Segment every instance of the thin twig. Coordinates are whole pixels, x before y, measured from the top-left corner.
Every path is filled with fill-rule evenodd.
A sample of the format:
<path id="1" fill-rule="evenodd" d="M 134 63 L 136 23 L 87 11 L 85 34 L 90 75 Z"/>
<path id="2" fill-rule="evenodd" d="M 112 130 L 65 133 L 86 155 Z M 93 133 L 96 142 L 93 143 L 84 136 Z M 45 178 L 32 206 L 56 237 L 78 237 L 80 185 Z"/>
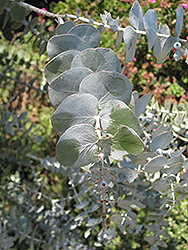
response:
<path id="1" fill-rule="evenodd" d="M 42 10 L 29 4 L 25 3 L 21 1 L 21 2 L 18 3 L 19 5 L 24 7 L 28 10 L 33 11 L 35 12 L 43 15 L 54 19 L 57 23 L 61 23 L 58 21 L 62 19 L 66 20 L 68 18 L 79 20 L 87 23 L 91 23 L 90 19 L 82 17 L 78 17 L 77 15 L 69 14 L 65 14 L 61 15 L 55 14 L 51 12 L 44 10 Z M 111 29 L 110 25 L 101 23 L 100 22 L 92 21 L 92 24 L 98 26 L 102 26 L 106 28 Z M 135 30 L 137 34 L 142 34 L 146 35 L 146 31 L 139 30 Z M 162 37 L 168 38 L 169 36 L 169 35 L 158 33 L 157 32 L 157 36 Z M 121 25 L 116 29 L 119 31 L 125 32 L 125 28 L 121 27 Z M 179 41 L 183 42 L 187 42 L 187 40 L 179 38 Z M 14 2 L 14 0 L 10 0 L 13 2 Z"/>
<path id="2" fill-rule="evenodd" d="M 29 84 L 19 80 L 13 77 L 9 76 L 8 76 L 5 74 L 1 72 L 0 71 L 0 75 L 4 77 L 5 78 L 12 80 L 18 83 L 26 86 L 31 89 L 34 89 L 38 91 L 42 92 L 46 94 L 48 92 L 45 90 L 43 90 L 39 88 L 37 88 Z"/>

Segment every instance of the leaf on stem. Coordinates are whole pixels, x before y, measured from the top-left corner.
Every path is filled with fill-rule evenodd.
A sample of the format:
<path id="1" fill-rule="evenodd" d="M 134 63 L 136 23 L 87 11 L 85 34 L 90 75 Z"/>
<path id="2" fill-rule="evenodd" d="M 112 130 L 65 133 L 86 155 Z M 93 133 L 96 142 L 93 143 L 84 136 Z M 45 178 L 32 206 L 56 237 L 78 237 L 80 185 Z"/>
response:
<path id="1" fill-rule="evenodd" d="M 72 27 L 68 32 L 68 34 L 72 34 L 78 36 L 82 41 L 87 48 L 93 47 L 92 48 L 98 47 L 99 43 L 100 43 L 101 37 L 100 33 L 93 25 L 89 24 L 79 24 L 79 25 Z"/>
<path id="2" fill-rule="evenodd" d="M 79 91 L 79 86 L 82 80 L 87 76 L 92 73 L 93 73 L 93 71 L 87 68 L 83 67 L 78 67 L 76 68 L 75 68 L 68 70 L 61 74 L 56 78 L 52 81 L 48 88 L 49 96 L 53 106 L 57 108 L 62 101 L 67 97 L 72 94 L 80 92 Z"/>
<path id="3" fill-rule="evenodd" d="M 80 92 L 83 93 L 89 93 L 95 96 L 99 101 L 99 108 L 101 108 L 107 101 L 112 100 L 121 100 L 125 102 L 127 105 L 130 101 L 131 97 L 132 87 L 130 82 L 126 76 L 116 72 L 105 71 L 101 71 L 99 72 L 93 73 L 84 78 L 80 85 Z"/>
<path id="4" fill-rule="evenodd" d="M 58 25 L 56 29 L 57 35 L 63 34 L 67 34 L 70 29 L 74 27 L 74 23 L 71 21 L 66 21 L 65 23 L 61 24 Z"/>
<path id="5" fill-rule="evenodd" d="M 69 96 L 59 105 L 57 109 L 54 113 L 51 118 L 52 124 L 53 126 L 60 135 L 64 133 L 66 129 L 73 125 L 82 123 L 85 124 L 90 124 L 94 126 L 95 122 L 95 117 L 98 113 L 98 101 L 95 97 L 90 94 L 82 94 L 78 93 L 80 94 L 74 94 Z"/>
<path id="6" fill-rule="evenodd" d="M 103 70 L 110 71 L 115 71 L 120 73 L 121 71 L 121 64 L 118 57 L 117 56 L 111 49 L 103 48 L 95 48 L 97 49 L 89 48 L 91 49 L 87 49 L 79 53 L 74 59 L 71 65 L 71 68 L 78 67 L 85 67 L 89 68 L 94 72 Z"/>
<path id="7" fill-rule="evenodd" d="M 165 42 L 168 39 L 165 37 L 159 36 L 158 35 L 154 45 L 153 52 L 154 56 L 157 58 L 162 50 L 163 47 Z M 159 35 L 160 34 L 162 34 L 170 36 L 170 30 L 167 24 L 166 24 L 163 26 L 160 22 L 158 30 Z"/>
<path id="8" fill-rule="evenodd" d="M 89 164 L 90 164 L 90 156 L 91 156 L 95 155 L 98 151 L 98 147 L 97 144 L 96 146 L 97 136 L 92 125 L 84 124 L 78 124 L 80 125 L 75 125 L 66 130 L 63 135 L 62 135 L 58 141 L 56 148 L 56 152 L 58 160 L 63 166 L 75 168 L 85 166 Z"/>
<path id="9" fill-rule="evenodd" d="M 181 32 L 183 25 L 183 7 L 181 3 L 176 11 L 176 23 L 175 30 L 176 38 L 179 38 L 179 36 L 181 33 Z"/>
<path id="10" fill-rule="evenodd" d="M 139 136 L 133 129 L 126 126 L 121 125 L 118 130 L 118 131 L 114 136 L 112 139 L 113 143 L 113 145 L 112 145 L 115 150 L 125 151 L 125 155 L 127 151 L 128 154 L 138 155 L 142 153 L 144 149 L 144 145 L 142 141 Z"/>
<path id="11" fill-rule="evenodd" d="M 48 83 L 52 82 L 55 78 L 65 71 L 71 68 L 71 63 L 73 59 L 79 52 L 80 51 L 73 50 L 69 50 L 64 52 L 63 52 L 52 58 L 46 65 L 44 69 L 44 73 Z"/>
<path id="12" fill-rule="evenodd" d="M 124 35 L 123 35 L 125 46 L 125 53 L 126 51 L 125 59 L 125 63 L 131 62 L 133 60 L 135 53 L 136 49 L 137 35 L 136 31 L 135 30 L 132 26 L 127 26 L 124 31 Z"/>
<path id="13" fill-rule="evenodd" d="M 144 25 L 143 12 L 141 7 L 138 1 L 135 1 L 130 11 L 129 16 L 129 23 L 137 30 L 144 30 Z"/>
<path id="14" fill-rule="evenodd" d="M 148 50 L 150 50 L 153 46 L 157 37 L 157 33 L 158 23 L 157 14 L 155 10 L 151 9 L 149 9 L 146 13 L 144 17 L 144 24 L 145 26 L 146 34 L 148 41 Z"/>
<path id="15" fill-rule="evenodd" d="M 47 46 L 47 52 L 50 58 L 52 58 L 63 52 L 67 51 L 68 50 L 78 50 L 80 51 L 87 48 L 88 47 L 83 48 L 84 47 L 84 43 L 82 41 L 78 36 L 70 34 L 63 34 L 59 35 L 56 35 L 49 39 Z M 81 47 L 82 44 L 82 48 Z"/>

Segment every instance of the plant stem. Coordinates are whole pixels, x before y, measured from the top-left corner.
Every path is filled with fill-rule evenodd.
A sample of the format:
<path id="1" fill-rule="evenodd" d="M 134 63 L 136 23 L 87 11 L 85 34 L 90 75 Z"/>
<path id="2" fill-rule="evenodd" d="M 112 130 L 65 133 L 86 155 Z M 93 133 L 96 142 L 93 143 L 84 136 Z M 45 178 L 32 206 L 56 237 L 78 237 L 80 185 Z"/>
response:
<path id="1" fill-rule="evenodd" d="M 42 15 L 55 19 L 58 22 L 56 23 L 61 23 L 62 18 L 63 19 L 67 20 L 65 19 L 69 18 L 82 21 L 87 23 L 91 23 L 90 19 L 82 17 L 79 17 L 75 15 L 71 14 L 65 14 L 61 15 L 55 14 L 51 12 L 44 10 L 42 10 L 38 8 L 26 3 L 22 1 L 21 1 L 17 3 L 19 4 L 19 5 L 24 7 L 28 10 L 33 11 Z M 92 24 L 98 26 L 102 26 L 106 28 L 111 29 L 110 25 L 101 23 L 94 21 L 92 21 Z M 157 36 L 160 37 L 168 38 L 169 36 L 169 35 L 158 33 L 157 32 Z M 146 35 L 146 31 L 139 30 L 135 30 L 137 34 L 142 34 Z M 125 28 L 122 28 L 120 25 L 118 28 L 118 31 L 120 31 L 124 32 L 125 30 Z M 178 40 L 182 42 L 186 42 L 187 40 L 179 38 Z M 10 0 L 13 2 L 15 2 L 15 0 Z"/>

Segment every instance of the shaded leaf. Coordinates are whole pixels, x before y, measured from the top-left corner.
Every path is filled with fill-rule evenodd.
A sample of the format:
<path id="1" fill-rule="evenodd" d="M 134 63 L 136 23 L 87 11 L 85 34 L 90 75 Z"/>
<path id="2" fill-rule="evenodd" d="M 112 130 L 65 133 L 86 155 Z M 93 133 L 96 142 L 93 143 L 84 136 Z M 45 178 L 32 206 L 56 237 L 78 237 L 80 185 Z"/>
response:
<path id="1" fill-rule="evenodd" d="M 155 41 L 157 37 L 157 33 L 158 23 L 157 14 L 155 10 L 151 9 L 149 9 L 146 13 L 144 17 L 144 24 L 145 26 L 146 34 L 148 41 L 148 49 L 150 50 L 152 48 L 155 43 Z"/>
<path id="2" fill-rule="evenodd" d="M 49 94 L 50 99 L 53 105 L 57 108 L 62 101 L 68 96 L 72 94 L 80 92 L 79 91 L 79 86 L 82 80 L 87 76 L 92 73 L 94 72 L 90 70 L 90 69 L 82 67 L 77 67 L 79 68 L 74 68 L 64 72 L 64 73 L 59 75 L 57 78 L 52 81 L 48 88 Z"/>
<path id="3" fill-rule="evenodd" d="M 155 157 L 148 162 L 145 166 L 145 171 L 149 173 L 154 173 L 161 170 L 164 166 L 166 161 L 166 157 L 162 156 L 157 156 Z"/>
<path id="4" fill-rule="evenodd" d="M 124 35 L 123 35 L 125 46 L 125 53 L 126 51 L 125 59 L 125 63 L 131 62 L 133 59 L 135 54 L 137 38 L 137 34 L 133 27 L 131 26 L 127 26 L 124 31 Z"/>
<path id="5" fill-rule="evenodd" d="M 137 99 L 135 103 L 135 114 L 138 118 L 142 113 L 144 113 L 146 107 L 149 103 L 151 99 L 152 95 L 150 92 Z"/>
<path id="6" fill-rule="evenodd" d="M 61 53 L 56 56 L 47 63 L 44 69 L 45 76 L 47 80 L 48 83 L 52 82 L 55 78 L 65 71 L 71 68 L 71 63 L 73 59 L 79 52 L 75 50 L 69 50 L 65 52 L 63 52 Z"/>
<path id="7" fill-rule="evenodd" d="M 20 4 L 14 3 L 16 4 L 13 4 L 12 8 L 11 6 L 10 14 L 13 20 L 17 22 L 22 22 L 24 20 L 27 13 L 27 12 L 26 8 L 19 5 Z"/>
<path id="8" fill-rule="evenodd" d="M 172 175 L 171 174 L 175 175 L 182 171 L 183 169 L 183 164 L 181 163 L 177 163 L 175 164 L 174 164 L 168 168 L 163 169 L 163 172 L 168 175 Z"/>
<path id="9" fill-rule="evenodd" d="M 100 217 L 96 219 L 92 219 L 92 218 L 88 220 L 87 224 L 85 225 L 88 227 L 93 227 L 101 223 L 102 221 L 102 217 Z"/>
<path id="10" fill-rule="evenodd" d="M 150 149 L 154 151 L 158 149 L 159 148 L 161 149 L 165 149 L 169 144 L 172 141 L 173 137 L 173 133 L 171 131 L 167 131 L 167 132 L 162 133 L 156 136 L 152 141 L 150 147 Z"/>
<path id="11" fill-rule="evenodd" d="M 126 126 L 123 126 L 123 125 L 119 127 L 118 131 L 114 136 L 112 139 L 113 141 L 113 147 L 117 150 L 124 150 L 128 153 L 130 154 L 137 155 L 142 153 L 144 149 L 144 146 L 142 141 L 136 132 L 132 129 Z"/>
<path id="12" fill-rule="evenodd" d="M 152 151 L 146 152 L 148 151 L 144 151 L 143 153 L 139 155 L 133 160 L 134 164 L 139 164 L 143 165 L 147 163 L 147 158 L 152 158 L 158 155 L 156 154 L 158 153 L 156 153 Z"/>
<path id="13" fill-rule="evenodd" d="M 3 13 L 4 9 L 7 5 L 9 2 L 8 0 L 1 0 L 0 3 L 0 15 Z"/>
<path id="14" fill-rule="evenodd" d="M 120 31 L 117 32 L 117 37 L 115 47 L 116 49 L 119 48 L 120 45 L 122 41 L 123 35 L 124 34 Z"/>
<path id="15" fill-rule="evenodd" d="M 158 179 L 153 182 L 152 181 L 152 185 L 153 189 L 154 189 L 161 193 L 165 193 L 165 191 L 167 191 L 170 187 L 171 185 L 171 181 L 167 178 L 161 178 L 159 179 Z"/>
<path id="16" fill-rule="evenodd" d="M 47 52 L 50 58 L 52 58 L 65 51 L 70 50 L 78 50 L 80 51 L 87 48 L 88 47 L 84 47 L 84 44 L 80 38 L 75 35 L 69 34 L 63 34 L 59 35 L 56 35 L 49 39 L 47 46 Z"/>
<path id="17" fill-rule="evenodd" d="M 56 29 L 57 35 L 63 34 L 67 34 L 69 30 L 73 27 L 74 27 L 74 23 L 71 21 L 67 21 L 62 24 L 59 24 Z"/>
<path id="18" fill-rule="evenodd" d="M 86 124 L 78 124 L 80 125 L 75 125 L 66 130 L 64 134 L 62 135 L 58 141 L 56 148 L 56 152 L 58 160 L 61 164 L 67 167 L 73 167 L 73 168 L 85 166 L 89 164 L 90 162 L 90 156 L 94 155 L 98 152 L 98 148 L 96 145 L 97 137 L 95 132 L 93 126 Z"/>
<path id="19" fill-rule="evenodd" d="M 187 195 L 188 193 L 188 186 L 186 185 L 182 185 L 178 183 L 176 183 L 174 184 L 175 192 L 176 192 L 183 195 Z"/>
<path id="20" fill-rule="evenodd" d="M 101 71 L 99 72 L 93 73 L 84 78 L 80 85 L 80 92 L 83 93 L 89 93 L 95 96 L 99 101 L 99 107 L 101 107 L 108 101 L 113 99 L 116 100 L 116 99 L 124 101 L 127 105 L 130 102 L 132 89 L 131 84 L 128 78 L 123 75 L 116 72 L 105 71 Z"/>
<path id="21" fill-rule="evenodd" d="M 118 182 L 122 182 L 123 183 L 127 182 L 131 183 L 138 177 L 141 172 L 141 171 L 134 170 L 126 167 L 121 168 L 111 167 L 110 166 L 109 170 L 113 175 Z"/>
<path id="22" fill-rule="evenodd" d="M 125 231 L 125 227 L 123 226 L 124 218 L 120 215 L 112 215 L 110 218 L 111 221 L 116 223 L 119 228 L 123 234 L 127 233 Z"/>
<path id="23" fill-rule="evenodd" d="M 97 144 L 100 148 L 101 147 L 102 150 L 100 150 L 104 153 L 105 157 L 106 155 L 110 155 L 111 151 L 111 149 L 112 141 L 110 137 L 105 138 L 107 137 L 103 138 L 102 138 L 98 140 Z"/>
<path id="24" fill-rule="evenodd" d="M 75 205 L 76 209 L 82 209 L 86 207 L 89 203 L 89 201 L 88 200 L 84 200 L 80 203 L 78 203 Z"/>
<path id="25" fill-rule="evenodd" d="M 95 97 L 90 94 L 84 94 L 74 94 L 67 97 L 58 107 L 51 118 L 52 124 L 53 126 L 60 135 L 64 133 L 66 129 L 73 125 L 82 123 L 94 125 L 95 123 L 95 117 L 98 113 L 98 101 Z"/>

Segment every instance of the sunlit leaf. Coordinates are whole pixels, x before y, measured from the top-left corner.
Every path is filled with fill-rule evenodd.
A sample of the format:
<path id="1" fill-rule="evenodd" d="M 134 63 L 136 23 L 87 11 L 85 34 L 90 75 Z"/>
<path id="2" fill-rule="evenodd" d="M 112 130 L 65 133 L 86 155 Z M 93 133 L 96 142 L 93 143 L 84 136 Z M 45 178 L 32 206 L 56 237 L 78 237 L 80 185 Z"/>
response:
<path id="1" fill-rule="evenodd" d="M 131 62 L 133 59 L 135 55 L 136 46 L 137 38 L 137 34 L 133 27 L 131 26 L 127 26 L 124 31 L 123 40 L 124 38 L 125 48 L 125 54 L 126 52 L 125 59 L 125 63 Z"/>
<path id="2" fill-rule="evenodd" d="M 49 96 L 52 103 L 55 107 L 58 107 L 61 102 L 68 96 L 72 94 L 80 92 L 79 91 L 79 86 L 82 80 L 87 76 L 92 73 L 94 72 L 90 70 L 90 69 L 82 67 L 77 67 L 64 72 L 64 73 L 61 74 L 56 78 L 52 81 L 48 88 Z"/>
<path id="3" fill-rule="evenodd" d="M 121 64 L 118 57 L 117 56 L 111 49 L 104 48 L 100 48 L 92 49 L 94 48 L 90 49 L 87 49 L 78 54 L 74 59 L 72 63 L 71 68 L 78 67 L 86 67 L 90 69 L 95 72 L 98 71 L 104 70 L 109 71 L 116 71 L 120 73 L 121 71 Z"/>
<path id="4" fill-rule="evenodd" d="M 80 24 L 78 25 L 73 27 L 67 32 L 70 34 L 76 35 L 77 36 L 84 42 L 84 46 L 91 47 L 93 48 L 98 47 L 98 46 L 100 42 L 101 36 L 99 31 L 93 25 L 89 24 Z"/>
<path id="5" fill-rule="evenodd" d="M 91 74 L 84 78 L 80 85 L 80 92 L 83 93 L 89 93 L 95 96 L 99 101 L 99 107 L 102 107 L 107 101 L 112 100 L 121 100 L 125 102 L 127 104 L 130 102 L 132 89 L 131 84 L 127 77 L 123 75 L 116 72 L 105 71 L 102 71 Z"/>
<path id="6" fill-rule="evenodd" d="M 135 1 L 129 13 L 129 23 L 137 30 L 144 30 L 144 26 L 143 13 L 142 9 L 138 1 Z"/>
<path id="7" fill-rule="evenodd" d="M 115 34 L 116 31 L 118 31 L 119 23 L 119 17 L 116 18 L 118 19 L 114 19 L 112 18 L 110 13 L 108 13 L 106 17 L 106 19 L 108 23 L 108 24 Z"/>
<path id="8" fill-rule="evenodd" d="M 144 17 L 144 22 L 146 33 L 146 34 L 148 41 L 148 49 L 150 50 L 153 46 L 155 43 L 157 37 L 157 33 L 158 23 L 157 14 L 155 10 L 153 9 L 149 9 L 146 13 Z"/>
<path id="9" fill-rule="evenodd" d="M 95 117 L 98 113 L 98 101 L 95 97 L 90 94 L 84 94 L 74 94 L 67 97 L 58 107 L 51 118 L 52 124 L 53 126 L 60 135 L 64 133 L 66 129 L 73 125 L 77 124 L 81 124 L 81 123 L 94 125 L 95 123 Z"/>
<path id="10" fill-rule="evenodd" d="M 84 49 L 82 48 L 81 50 L 79 46 L 83 45 L 84 47 L 84 44 L 80 38 L 75 35 L 69 34 L 60 34 L 62 35 L 57 35 L 52 37 L 48 42 L 47 47 L 47 51 L 50 58 L 52 58 L 63 52 L 67 51 L 68 50 L 78 50 L 80 51 Z M 85 49 L 87 48 L 86 46 Z"/>
<path id="11" fill-rule="evenodd" d="M 150 92 L 146 94 L 141 97 L 137 100 L 136 99 L 135 106 L 135 114 L 138 118 L 142 113 L 144 113 L 146 107 L 149 103 L 151 99 L 152 95 Z"/>
<path id="12" fill-rule="evenodd" d="M 167 39 L 167 37 L 157 36 L 154 46 L 153 51 L 154 56 L 157 58 L 162 50 L 163 47 L 165 42 Z M 158 31 L 159 34 L 163 34 L 169 36 L 170 36 L 170 30 L 167 24 L 166 24 L 163 26 L 160 22 L 159 26 Z"/>
<path id="13" fill-rule="evenodd" d="M 176 11 L 176 21 L 175 32 L 177 39 L 181 33 L 182 28 L 183 24 L 183 8 L 182 4 L 180 4 Z"/>
<path id="14" fill-rule="evenodd" d="M 174 43 L 176 42 L 176 38 L 172 36 L 169 36 L 165 42 L 163 47 L 157 59 L 157 64 L 160 64 L 164 62 L 167 58 L 170 52 L 173 47 Z"/>

